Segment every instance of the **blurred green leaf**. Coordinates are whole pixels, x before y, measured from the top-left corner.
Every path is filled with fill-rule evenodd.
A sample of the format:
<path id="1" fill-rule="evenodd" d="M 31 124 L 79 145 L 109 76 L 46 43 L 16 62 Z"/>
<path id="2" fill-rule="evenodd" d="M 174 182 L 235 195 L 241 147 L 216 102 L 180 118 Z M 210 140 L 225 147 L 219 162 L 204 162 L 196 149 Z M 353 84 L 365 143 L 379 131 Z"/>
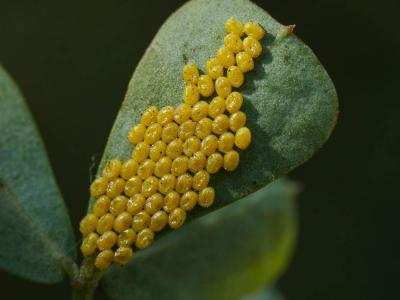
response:
<path id="1" fill-rule="evenodd" d="M 285 300 L 285 299 L 277 289 L 273 288 L 267 288 L 269 289 L 264 289 L 262 290 L 247 296 L 244 297 L 240 300 Z"/>
<path id="2" fill-rule="evenodd" d="M 41 140 L 31 115 L 18 88 L 4 69 L 0 65 L 0 220 L 0 267 L 19 276 L 38 282 L 47 283 L 53 283 L 61 281 L 64 276 L 61 261 L 66 256 L 75 257 L 75 245 L 70 221 L 61 195 L 58 189 Z"/>
<path id="3" fill-rule="evenodd" d="M 114 299 L 230 299 L 237 299 L 271 283 L 283 272 L 293 247 L 296 232 L 295 197 L 293 185 L 283 180 L 279 180 L 265 188 L 229 206 L 198 219 L 179 230 L 172 232 L 147 249 L 136 252 L 131 262 L 124 267 L 113 266 L 106 274 L 102 282 L 105 292 Z"/>
<path id="4" fill-rule="evenodd" d="M 228 204 L 257 190 L 277 178 L 282 176 L 311 157 L 328 138 L 336 122 L 338 105 L 335 89 L 328 75 L 312 51 L 291 32 L 291 27 L 284 26 L 275 21 L 268 13 L 247 0 L 194 0 L 187 3 L 167 20 L 156 35 L 136 69 L 129 85 L 126 96 L 115 122 L 106 147 L 99 170 L 112 158 L 128 159 L 133 149 L 127 139 L 128 132 L 132 125 L 139 122 L 141 113 L 149 106 L 177 105 L 181 103 L 184 84 L 181 75 L 182 68 L 188 61 L 196 63 L 203 72 L 206 62 L 223 45 L 224 23 L 230 16 L 235 16 L 244 22 L 252 20 L 259 22 L 268 32 L 268 36 L 262 41 L 264 49 L 262 56 L 255 63 L 255 71 L 246 74 L 246 82 L 241 91 L 245 97 L 243 110 L 248 114 L 248 127 L 253 131 L 253 142 L 249 149 L 241 153 L 241 162 L 239 168 L 233 173 L 220 172 L 212 176 L 211 185 L 217 190 L 217 200 L 213 208 L 205 210 L 198 208 L 191 212 L 190 217 L 195 217 Z"/>

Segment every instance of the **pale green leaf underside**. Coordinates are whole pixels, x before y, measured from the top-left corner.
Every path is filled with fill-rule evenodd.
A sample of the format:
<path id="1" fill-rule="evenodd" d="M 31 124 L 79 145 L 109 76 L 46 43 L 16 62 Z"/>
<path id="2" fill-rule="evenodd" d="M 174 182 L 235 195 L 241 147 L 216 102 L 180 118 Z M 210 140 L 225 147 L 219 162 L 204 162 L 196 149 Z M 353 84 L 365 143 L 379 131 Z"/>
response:
<path id="1" fill-rule="evenodd" d="M 58 189 L 41 140 L 33 120 L 22 96 L 17 87 L 5 70 L 0 65 L 0 213 L 0 268 L 4 269 L 19 276 L 38 282 L 51 283 L 61 281 L 64 275 L 61 260 L 64 256 L 75 257 L 75 247 L 72 229 L 62 197 Z"/>
<path id="2" fill-rule="evenodd" d="M 181 78 L 181 68 L 188 62 L 196 63 L 203 72 L 207 60 L 215 55 L 217 49 L 223 45 L 224 23 L 230 16 L 235 16 L 244 22 L 252 20 L 259 22 L 268 32 L 267 38 L 263 40 L 264 53 L 257 61 L 255 71 L 246 74 L 246 82 L 241 92 L 245 95 L 244 110 L 248 116 L 247 126 L 253 131 L 253 141 L 249 149 L 241 152 L 241 162 L 239 168 L 233 173 L 220 172 L 212 177 L 210 185 L 216 188 L 217 201 L 209 211 L 226 205 L 255 191 L 309 159 L 328 137 L 335 125 L 338 107 L 336 92 L 330 78 L 311 50 L 294 35 L 288 32 L 288 28 L 278 23 L 264 11 L 247 0 L 193 0 L 186 4 L 168 19 L 155 37 L 136 69 L 128 88 L 126 96 L 115 122 L 106 147 L 100 166 L 100 170 L 110 158 L 128 159 L 133 149 L 127 139 L 128 132 L 132 125 L 139 122 L 141 113 L 149 106 L 179 105 L 182 101 L 183 82 Z M 203 214 L 205 209 L 197 209 L 190 213 L 191 217 Z"/>
<path id="3" fill-rule="evenodd" d="M 113 266 L 106 274 L 102 284 L 106 293 L 114 299 L 200 299 L 216 300 L 225 299 L 237 299 L 271 283 L 282 273 L 292 249 L 296 232 L 296 221 L 293 185 L 284 180 L 279 180 L 259 191 L 229 206 L 200 218 L 186 225 L 181 229 L 170 233 L 145 250 L 136 252 L 131 262 L 124 267 Z"/>

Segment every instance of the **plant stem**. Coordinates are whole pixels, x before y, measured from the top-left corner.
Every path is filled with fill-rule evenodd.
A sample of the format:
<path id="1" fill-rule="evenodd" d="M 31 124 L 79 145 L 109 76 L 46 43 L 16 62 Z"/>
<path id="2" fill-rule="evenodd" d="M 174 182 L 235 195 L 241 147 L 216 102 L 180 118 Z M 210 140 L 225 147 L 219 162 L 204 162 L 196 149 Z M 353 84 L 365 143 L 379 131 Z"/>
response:
<path id="1" fill-rule="evenodd" d="M 94 257 L 86 257 L 82 262 L 81 266 L 78 272 L 74 272 L 74 276 L 71 277 L 72 295 L 72 300 L 92 300 L 94 296 L 95 291 L 98 285 L 98 282 L 104 272 L 101 272 L 94 267 Z"/>

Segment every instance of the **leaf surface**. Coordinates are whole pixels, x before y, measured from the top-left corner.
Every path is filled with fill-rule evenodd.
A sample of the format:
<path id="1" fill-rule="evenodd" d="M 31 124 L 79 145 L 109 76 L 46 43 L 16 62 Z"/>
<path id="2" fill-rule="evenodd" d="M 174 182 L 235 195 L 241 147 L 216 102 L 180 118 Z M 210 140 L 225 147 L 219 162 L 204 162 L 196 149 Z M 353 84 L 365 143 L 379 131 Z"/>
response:
<path id="1" fill-rule="evenodd" d="M 338 107 L 337 97 L 334 86 L 325 70 L 311 50 L 291 32 L 292 28 L 278 23 L 266 12 L 247 0 L 192 0 L 182 7 L 165 22 L 150 45 L 137 67 L 130 82 L 124 101 L 115 122 L 108 141 L 99 170 L 112 158 L 128 159 L 133 149 L 127 138 L 129 129 L 139 121 L 141 113 L 149 106 L 177 105 L 181 103 L 184 85 L 181 74 L 182 67 L 188 62 L 196 63 L 201 71 L 205 72 L 205 64 L 223 44 L 224 24 L 228 18 L 235 16 L 244 22 L 257 20 L 269 33 L 263 41 L 263 54 L 255 62 L 255 70 L 245 74 L 246 80 L 241 91 L 245 98 L 243 109 L 247 116 L 247 125 L 252 131 L 253 138 L 251 146 L 245 151 L 241 152 L 241 161 L 237 170 L 232 173 L 222 171 L 212 176 L 210 185 L 217 190 L 217 202 L 207 212 L 226 205 L 255 191 L 292 170 L 310 158 L 328 138 L 336 122 Z M 194 217 L 204 214 L 206 210 L 196 209 L 189 216 Z"/>
<path id="2" fill-rule="evenodd" d="M 26 103 L 14 82 L 0 65 L 0 213 L 0 268 L 4 269 L 19 276 L 38 282 L 47 283 L 54 283 L 62 280 L 64 276 L 62 261 L 67 257 L 74 258 L 76 254 L 73 234 L 69 218 L 61 195 L 56 183 L 42 142 Z"/>
<path id="3" fill-rule="evenodd" d="M 285 268 L 292 250 L 296 233 L 295 195 L 293 185 L 284 180 L 278 180 L 267 187 L 229 206 L 200 218 L 165 236 L 150 247 L 135 253 L 131 262 L 122 268 L 114 265 L 106 274 L 102 282 L 103 290 L 114 299 L 238 299 L 275 281 Z"/>

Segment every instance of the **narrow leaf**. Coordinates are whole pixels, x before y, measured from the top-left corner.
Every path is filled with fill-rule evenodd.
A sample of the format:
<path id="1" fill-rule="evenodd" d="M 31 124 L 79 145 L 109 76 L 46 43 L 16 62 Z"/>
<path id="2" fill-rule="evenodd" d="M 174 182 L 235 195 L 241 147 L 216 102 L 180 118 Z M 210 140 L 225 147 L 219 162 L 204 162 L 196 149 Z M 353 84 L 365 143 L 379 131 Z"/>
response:
<path id="1" fill-rule="evenodd" d="M 75 257 L 75 248 L 73 234 L 69 218 L 61 195 L 58 189 L 41 140 L 33 120 L 21 94 L 15 84 L 5 70 L 0 65 L 0 213 L 0 267 L 19 276 L 38 282 L 51 283 L 62 281 L 63 275 L 62 260 L 66 257 Z"/>
<path id="2" fill-rule="evenodd" d="M 237 299 L 263 287 L 277 279 L 285 267 L 294 242 L 296 220 L 292 185 L 280 180 L 236 203 L 198 219 L 179 230 L 169 234 L 147 249 L 136 253 L 130 263 L 124 267 L 113 266 L 106 275 L 102 283 L 107 294 L 116 299 Z"/>
<path id="3" fill-rule="evenodd" d="M 262 56 L 255 61 L 255 71 L 246 74 L 246 82 L 241 90 L 245 98 L 243 111 L 248 115 L 247 126 L 253 131 L 253 140 L 250 148 L 242 152 L 239 168 L 233 173 L 220 172 L 212 177 L 210 185 L 216 189 L 217 200 L 213 207 L 207 210 L 197 209 L 190 213 L 190 217 L 195 217 L 228 204 L 255 191 L 298 166 L 311 157 L 329 136 L 336 122 L 338 107 L 335 89 L 328 75 L 311 50 L 291 32 L 293 28 L 279 24 L 266 12 L 247 0 L 194 0 L 187 3 L 167 20 L 156 35 L 136 69 L 128 88 L 126 96 L 115 122 L 106 147 L 100 167 L 101 170 L 108 160 L 114 158 L 128 159 L 133 149 L 126 138 L 131 125 L 138 123 L 142 112 L 151 105 L 161 106 L 170 105 L 175 106 L 182 102 L 183 84 L 181 77 L 182 67 L 189 61 L 197 64 L 203 72 L 208 59 L 215 56 L 216 51 L 223 45 L 224 23 L 230 17 L 235 16 L 244 22 L 257 21 L 269 32 L 263 43 L 264 50 Z"/>

